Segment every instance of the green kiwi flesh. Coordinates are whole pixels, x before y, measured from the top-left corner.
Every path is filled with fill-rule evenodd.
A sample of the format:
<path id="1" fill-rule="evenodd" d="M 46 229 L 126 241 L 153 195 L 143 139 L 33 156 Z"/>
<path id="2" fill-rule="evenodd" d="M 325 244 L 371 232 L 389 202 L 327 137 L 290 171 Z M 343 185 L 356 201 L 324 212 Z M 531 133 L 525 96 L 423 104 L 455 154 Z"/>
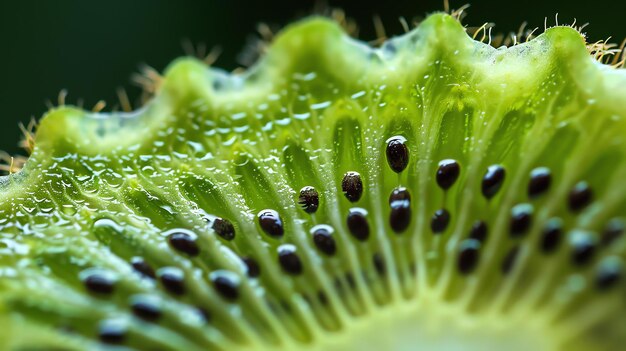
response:
<path id="1" fill-rule="evenodd" d="M 40 122 L 34 151 L 22 171 L 3 178 L 0 193 L 0 345 L 7 350 L 543 350 L 618 350 L 626 344 L 625 241 L 621 235 L 626 217 L 626 71 L 602 65 L 588 55 L 583 37 L 571 27 L 555 27 L 529 42 L 498 50 L 470 38 L 456 19 L 444 14 L 432 14 L 418 28 L 375 49 L 348 38 L 336 23 L 315 17 L 287 27 L 258 64 L 242 76 L 229 75 L 191 58 L 179 59 L 168 68 L 156 98 L 134 113 L 92 113 L 64 105 L 50 111 Z"/>

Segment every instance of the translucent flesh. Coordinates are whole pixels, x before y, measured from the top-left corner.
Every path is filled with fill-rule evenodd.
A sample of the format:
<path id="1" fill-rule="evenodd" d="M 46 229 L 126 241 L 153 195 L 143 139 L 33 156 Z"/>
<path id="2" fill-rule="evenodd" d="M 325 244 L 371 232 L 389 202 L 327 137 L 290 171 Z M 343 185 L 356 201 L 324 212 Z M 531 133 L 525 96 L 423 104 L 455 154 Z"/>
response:
<path id="1" fill-rule="evenodd" d="M 92 114 L 70 107 L 55 108 L 42 119 L 33 154 L 22 171 L 3 179 L 0 191 L 0 342 L 9 349 L 38 349 L 54 346 L 65 349 L 111 349 L 97 339 L 100 322 L 115 320 L 129 330 L 120 348 L 178 350 L 296 349 L 499 350 L 505 349 L 562 350 L 616 350 L 626 343 L 626 287 L 621 281 L 605 291 L 596 287 L 597 274 L 609 265 L 620 273 L 626 252 L 624 239 L 600 246 L 605 226 L 626 217 L 626 200 L 626 72 L 599 65 L 588 56 L 583 38 L 570 27 L 553 27 L 533 41 L 499 50 L 470 39 L 456 19 L 437 13 L 409 33 L 374 50 L 350 39 L 333 23 L 313 18 L 287 28 L 260 63 L 243 76 L 231 76 L 187 58 L 171 64 L 156 99 L 135 113 Z M 162 283 L 136 273 L 129 262 L 140 255 L 155 269 L 177 266 L 185 275 L 186 293 L 178 297 L 165 290 Z M 460 274 L 457 260 L 474 221 L 483 220 L 489 229 L 487 241 L 480 245 L 478 264 L 470 274 Z M 398 235 L 390 228 L 388 195 L 400 185 L 411 192 L 411 220 L 408 229 Z M 408 167 L 398 175 L 388 167 L 384 142 L 396 134 L 406 138 L 410 156 Z M 139 293 L 158 297 L 163 313 L 158 322 L 146 322 L 130 314 L 130 300 Z M 191 258 L 168 245 L 167 232 L 183 228 L 196 234 L 200 255 Z M 240 277 L 239 296 L 233 302 L 218 295 L 209 274 L 226 270 Z M 462 168 L 458 181 L 445 193 L 434 181 L 438 163 L 444 159 L 456 159 Z M 481 193 L 481 182 L 488 165 L 503 165 L 507 175 L 499 192 L 488 201 Z M 348 231 L 345 218 L 352 207 L 365 208 L 371 236 L 358 242 Z M 314 247 L 310 230 L 318 223 L 332 226 L 337 252 L 331 258 Z M 556 251 L 546 254 L 539 249 L 543 228 L 554 217 L 563 222 L 563 237 Z M 284 244 L 293 244 L 304 268 L 302 275 L 288 275 L 278 264 L 277 249 Z M 104 296 L 87 292 L 82 279 L 95 269 L 115 280 L 114 293 Z M 272 238 L 260 229 L 256 216 L 263 209 L 277 210 L 284 224 L 284 237 Z M 547 167 L 552 175 L 551 187 L 543 196 L 528 198 L 529 173 L 537 167 Z M 364 186 L 363 197 L 351 204 L 342 193 L 341 179 L 349 170 L 360 173 Z M 593 202 L 578 212 L 568 209 L 568 193 L 582 180 L 593 189 Z M 531 227 L 522 237 L 511 237 L 509 227 L 513 209 L 532 209 Z M 307 185 L 320 193 L 320 208 L 311 216 L 298 205 L 298 192 Z M 583 239 L 596 247 L 593 257 L 584 266 L 572 263 L 573 248 Z M 231 242 L 218 237 L 209 225 L 217 216 L 233 222 L 236 234 Z M 435 236 L 429 227 L 432 214 L 443 207 L 451 213 L 450 223 L 443 233 Z M 248 278 L 240 257 L 253 257 L 262 269 L 259 278 Z M 519 250 L 510 272 L 502 273 L 503 263 L 513 247 Z M 197 306 L 210 311 L 208 324 L 198 316 Z"/>

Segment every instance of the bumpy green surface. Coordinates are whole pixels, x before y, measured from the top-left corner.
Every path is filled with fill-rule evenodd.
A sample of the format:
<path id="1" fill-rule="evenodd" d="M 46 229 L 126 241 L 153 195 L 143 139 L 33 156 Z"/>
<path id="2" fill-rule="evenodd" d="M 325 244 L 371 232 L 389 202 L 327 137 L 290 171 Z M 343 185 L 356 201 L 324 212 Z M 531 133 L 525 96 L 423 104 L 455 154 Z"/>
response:
<path id="1" fill-rule="evenodd" d="M 180 59 L 169 68 L 157 98 L 135 114 L 93 114 L 66 106 L 51 111 L 41 122 L 34 153 L 22 171 L 4 179 L 0 192 L 0 343 L 4 350 L 76 349 L 223 350 L 256 349 L 429 350 L 619 350 L 626 344 L 626 289 L 620 278 L 626 252 L 624 238 L 602 245 L 606 225 L 619 225 L 626 214 L 626 72 L 599 65 L 588 56 L 582 36 L 569 27 L 555 27 L 531 42 L 498 50 L 470 39 L 456 19 L 436 13 L 411 32 L 375 50 L 347 38 L 336 24 L 313 18 L 290 27 L 276 40 L 267 56 L 242 79 L 213 70 L 192 59 Z M 489 229 L 475 270 L 464 276 L 457 268 L 459 251 L 474 221 L 483 220 Z M 164 267 L 178 267 L 185 275 L 185 294 L 168 293 L 161 281 L 137 274 L 130 264 L 133 257 L 143 257 L 157 272 Z M 398 235 L 389 228 L 389 193 L 400 184 L 411 191 L 411 226 Z M 389 168 L 385 154 L 386 140 L 393 135 L 405 136 L 410 153 L 409 166 L 398 175 Z M 173 249 L 166 239 L 169 231 L 184 228 L 195 233 L 201 254 L 192 258 Z M 371 235 L 364 243 L 353 239 L 345 223 L 351 207 L 367 209 Z M 309 230 L 316 224 L 332 225 L 338 251 L 331 258 L 314 247 Z M 488 165 L 501 164 L 507 172 L 502 189 L 489 201 L 481 193 L 481 181 Z M 159 320 L 149 322 L 132 315 L 129 305 L 143 294 L 155 297 L 163 312 Z M 462 167 L 459 179 L 446 193 L 434 181 L 439 160 L 456 159 Z M 263 209 L 276 209 L 284 222 L 284 237 L 275 239 L 261 231 L 255 215 Z M 509 232 L 512 207 L 523 203 L 532 208 L 532 226 L 524 236 L 512 237 Z M 526 192 L 531 170 L 541 166 L 553 172 L 548 193 L 530 200 Z M 560 218 L 564 232 L 557 250 L 548 254 L 539 249 L 543 229 L 550 218 Z M 293 243 L 304 267 L 301 275 L 287 274 L 278 263 L 277 246 Z M 229 300 L 216 293 L 210 276 L 227 271 L 239 277 L 239 297 Z M 348 170 L 361 173 L 364 185 L 363 197 L 351 204 L 341 192 L 341 179 Z M 586 181 L 593 191 L 593 202 L 578 212 L 568 209 L 568 194 L 578 181 Z M 81 280 L 96 270 L 116 282 L 111 294 L 89 293 Z M 298 206 L 298 191 L 312 185 L 320 194 L 320 209 L 311 216 Z M 100 323 L 116 323 L 128 332 L 118 346 L 99 342 Z M 217 215 L 233 222 L 237 236 L 231 242 L 218 237 L 209 226 Z M 430 217 L 441 207 L 450 211 L 451 221 L 444 233 L 435 236 L 430 229 Z M 571 253 L 582 239 L 595 249 L 588 263 L 575 265 Z M 259 278 L 246 278 L 246 269 L 239 257 L 253 257 L 262 269 Z M 616 282 L 605 290 L 597 287 L 598 274 L 615 272 Z M 513 246 L 520 251 L 509 272 L 502 273 L 502 264 Z M 200 317 L 197 306 L 209 311 L 209 322 Z M 383 263 L 376 269 L 373 256 Z"/>

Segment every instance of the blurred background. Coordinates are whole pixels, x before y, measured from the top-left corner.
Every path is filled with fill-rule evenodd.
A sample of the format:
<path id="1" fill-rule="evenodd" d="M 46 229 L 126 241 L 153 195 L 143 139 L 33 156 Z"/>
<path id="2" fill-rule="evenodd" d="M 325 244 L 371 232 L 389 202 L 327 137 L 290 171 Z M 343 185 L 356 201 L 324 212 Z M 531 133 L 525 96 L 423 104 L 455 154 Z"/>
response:
<path id="1" fill-rule="evenodd" d="M 12 154 L 23 153 L 17 145 L 21 135 L 18 122 L 27 123 L 32 118 L 38 119 L 47 110 L 46 101 L 56 103 L 60 89 L 68 89 L 67 102 L 74 105 L 81 99 L 85 107 L 90 108 L 100 100 L 106 101 L 108 111 L 119 102 L 115 90 L 121 87 L 128 92 L 131 102 L 136 102 L 142 90 L 130 81 L 131 74 L 138 71 L 139 64 L 146 64 L 161 72 L 172 59 L 185 54 L 183 42 L 202 43 L 208 48 L 219 45 L 223 51 L 214 65 L 229 70 L 243 66 L 246 60 L 242 52 L 258 36 L 257 27 L 261 21 L 277 28 L 323 7 L 340 7 L 359 24 L 359 37 L 365 41 L 377 38 L 372 16 L 379 16 L 389 36 L 401 34 L 403 30 L 398 18 L 402 16 L 408 20 L 421 18 L 428 13 L 444 9 L 443 0 L 379 0 L 377 5 L 364 5 L 363 1 L 271 0 L 255 1 L 232 0 L 178 1 L 170 0 L 120 0 L 100 1 L 68 0 L 49 1 L 41 0 L 2 0 L 0 4 L 0 114 L 0 149 Z M 560 24 L 572 23 L 575 17 L 578 24 L 590 23 L 585 29 L 591 42 L 611 37 L 619 44 L 626 36 L 626 1 L 533 0 L 513 1 L 491 0 L 474 0 L 467 12 L 464 24 L 479 26 L 486 22 L 495 22 L 494 32 L 506 33 L 517 30 L 522 22 L 527 21 L 529 28 L 543 28 L 546 16 L 548 25 L 554 25 L 556 13 Z M 450 8 L 459 8 L 470 0 L 449 0 Z"/>

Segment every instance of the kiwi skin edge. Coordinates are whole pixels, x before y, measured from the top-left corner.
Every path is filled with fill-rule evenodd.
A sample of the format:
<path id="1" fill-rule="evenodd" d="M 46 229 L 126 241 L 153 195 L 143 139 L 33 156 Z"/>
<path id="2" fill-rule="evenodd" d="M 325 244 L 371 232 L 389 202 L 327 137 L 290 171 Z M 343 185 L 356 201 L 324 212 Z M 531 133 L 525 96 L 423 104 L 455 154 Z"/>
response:
<path id="1" fill-rule="evenodd" d="M 165 72 L 154 100 L 135 112 L 94 113 L 63 105 L 46 113 L 36 133 L 33 153 L 21 171 L 0 180 L 0 345 L 7 350 L 57 349 L 270 350 L 276 349 L 363 350 L 616 350 L 626 343 L 623 222 L 626 215 L 626 162 L 626 71 L 597 62 L 590 56 L 583 36 L 571 27 L 553 27 L 531 41 L 499 49 L 471 39 L 455 17 L 437 12 L 413 30 L 374 49 L 348 38 L 335 22 L 315 17 L 293 24 L 279 35 L 266 55 L 244 75 L 230 75 L 189 57 L 176 60 Z"/>

